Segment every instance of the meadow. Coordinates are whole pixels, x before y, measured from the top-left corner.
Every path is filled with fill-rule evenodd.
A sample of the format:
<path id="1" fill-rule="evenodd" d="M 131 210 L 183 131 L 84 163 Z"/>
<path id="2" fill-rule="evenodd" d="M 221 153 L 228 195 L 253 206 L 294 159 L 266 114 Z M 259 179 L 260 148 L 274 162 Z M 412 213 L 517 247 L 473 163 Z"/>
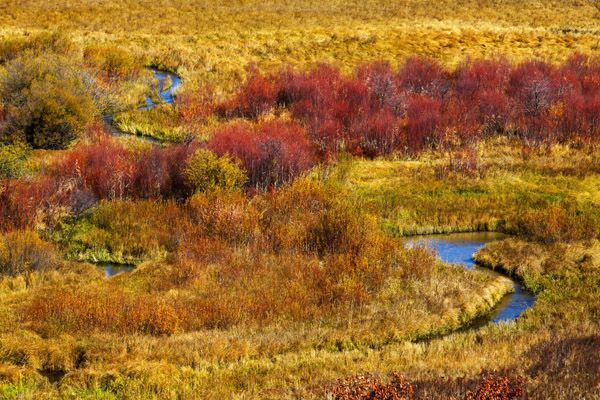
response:
<path id="1" fill-rule="evenodd" d="M 421 2 L 226 1 L 215 3 L 198 0 L 124 1 L 23 1 L 6 2 L 0 10 L 0 399 L 188 399 L 201 398 L 366 399 L 549 399 L 600 398 L 600 155 L 600 59 L 597 55 L 600 11 L 596 3 L 575 1 L 539 3 L 515 1 Z M 433 248 L 403 245 L 411 235 L 478 231 L 504 232 L 509 238 L 486 245 L 473 256 L 482 269 L 471 270 L 439 260 Z M 535 304 L 515 320 L 473 328 L 514 289 L 510 276 L 536 296 Z M 158 84 L 149 67 L 176 72 L 184 79 L 173 103 L 140 110 L 148 97 L 160 103 Z M 133 265 L 134 271 L 107 277 L 98 262 Z M 501 271 L 504 277 L 485 273 L 485 269 Z"/>

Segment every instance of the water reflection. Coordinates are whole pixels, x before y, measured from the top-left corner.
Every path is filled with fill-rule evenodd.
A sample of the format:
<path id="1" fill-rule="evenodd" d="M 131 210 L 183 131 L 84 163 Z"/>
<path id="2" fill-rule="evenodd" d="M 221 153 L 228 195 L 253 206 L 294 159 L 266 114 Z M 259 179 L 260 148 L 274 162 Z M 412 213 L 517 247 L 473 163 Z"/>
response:
<path id="1" fill-rule="evenodd" d="M 153 69 L 155 77 L 159 82 L 159 94 L 165 103 L 169 104 L 173 104 L 174 102 L 173 92 L 177 87 L 181 85 L 181 79 L 178 75 L 171 73 L 166 72 Z M 140 107 L 139 110 L 144 110 L 149 109 L 157 105 L 152 100 L 151 96 L 146 97 L 146 106 Z M 170 86 L 165 89 L 165 85 L 169 78 L 171 82 Z"/>
<path id="2" fill-rule="evenodd" d="M 135 265 L 124 264 L 108 263 L 97 263 L 96 265 L 106 273 L 107 277 L 113 276 L 123 272 L 132 272 L 136 268 Z"/>

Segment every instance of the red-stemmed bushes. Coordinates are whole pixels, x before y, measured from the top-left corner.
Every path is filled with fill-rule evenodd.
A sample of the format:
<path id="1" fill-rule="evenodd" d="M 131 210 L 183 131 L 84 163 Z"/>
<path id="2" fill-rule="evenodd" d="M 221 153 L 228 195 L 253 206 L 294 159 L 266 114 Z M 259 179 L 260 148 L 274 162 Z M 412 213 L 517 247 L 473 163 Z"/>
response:
<path id="1" fill-rule="evenodd" d="M 141 148 L 136 148 L 108 135 L 98 135 L 89 143 L 83 143 L 78 145 L 61 160 L 50 166 L 49 173 L 58 180 L 71 179 L 75 181 L 84 188 L 92 191 L 98 199 L 149 198 L 177 198 L 188 197 L 191 193 L 191 189 L 187 187 L 183 173 L 183 168 L 188 157 L 199 148 L 199 144 L 195 143 L 174 145 L 163 148 L 156 146 Z"/>
<path id="2" fill-rule="evenodd" d="M 240 160 L 244 169 L 248 172 L 249 185 L 262 189 L 279 186 L 288 182 L 311 167 L 315 161 L 312 149 L 307 139 L 304 129 L 299 125 L 279 120 L 274 120 L 261 123 L 255 126 L 243 123 L 234 124 L 223 128 L 216 132 L 207 145 L 210 150 L 221 156 L 228 154 Z"/>
<path id="3" fill-rule="evenodd" d="M 253 67 L 250 71 L 248 78 L 234 98 L 218 107 L 219 111 L 229 117 L 236 117 L 255 118 L 262 115 L 269 110 L 274 103 L 277 97 L 276 89 L 273 82 Z"/>
<path id="4" fill-rule="evenodd" d="M 371 157 L 394 153 L 415 154 L 427 148 L 457 149 L 470 146 L 482 138 L 497 135 L 510 135 L 522 138 L 527 146 L 547 145 L 558 141 L 581 140 L 593 142 L 598 140 L 600 132 L 600 59 L 576 53 L 562 65 L 557 66 L 541 60 L 528 60 L 515 65 L 503 58 L 473 61 L 468 59 L 452 72 L 435 60 L 422 57 L 409 57 L 395 70 L 387 61 L 377 61 L 358 66 L 353 75 L 345 76 L 334 66 L 321 64 L 310 70 L 298 72 L 289 66 L 270 76 L 254 72 L 230 102 L 224 104 L 225 114 L 253 118 L 267 113 L 274 107 L 289 108 L 292 119 L 305 127 L 319 157 L 329 158 L 342 148 L 351 153 Z"/>

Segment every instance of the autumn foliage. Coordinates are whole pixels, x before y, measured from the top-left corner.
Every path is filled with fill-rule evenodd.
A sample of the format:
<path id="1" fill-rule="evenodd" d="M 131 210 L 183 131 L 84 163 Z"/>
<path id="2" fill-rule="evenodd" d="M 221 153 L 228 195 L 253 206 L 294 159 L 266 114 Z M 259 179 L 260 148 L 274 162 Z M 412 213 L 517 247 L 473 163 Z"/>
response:
<path id="1" fill-rule="evenodd" d="M 146 290 L 133 294 L 118 284 L 112 287 L 87 287 L 69 291 L 59 290 L 42 292 L 22 312 L 23 319 L 42 332 L 56 324 L 69 331 L 114 331 L 124 333 L 139 332 L 158 335 L 205 329 L 223 329 L 235 326 L 266 326 L 277 321 L 309 321 L 338 314 L 345 315 L 349 309 L 358 310 L 376 300 L 379 292 L 390 277 L 405 279 L 416 270 L 426 276 L 432 272 L 427 268 L 433 261 L 432 255 L 411 250 L 406 253 L 381 232 L 374 221 L 338 199 L 334 188 L 303 177 L 286 190 L 269 192 L 249 200 L 240 192 L 198 192 L 179 208 L 173 203 L 114 201 L 113 211 L 103 205 L 97 223 L 122 238 L 132 250 L 142 241 L 169 240 L 167 263 L 148 264 L 135 273 L 143 280 L 152 277 Z"/>
<path id="2" fill-rule="evenodd" d="M 410 400 L 422 398 L 418 396 L 414 397 L 415 389 L 402 375 L 393 374 L 388 382 L 380 376 L 369 374 L 362 374 L 346 378 L 338 381 L 332 392 L 333 399 L 338 400 Z M 475 391 L 468 390 L 462 397 L 451 396 L 446 399 L 451 400 L 461 399 L 468 400 L 508 400 L 518 398 L 524 395 L 523 384 L 523 379 L 519 377 L 512 379 L 502 376 L 489 375 L 482 377 L 478 387 Z"/>
<path id="3" fill-rule="evenodd" d="M 355 154 L 374 156 L 396 152 L 414 154 L 426 148 L 454 148 L 469 145 L 487 136 L 500 135 L 519 137 L 530 147 L 572 140 L 597 142 L 600 134 L 600 59 L 576 53 L 561 66 L 540 60 L 530 60 L 514 65 L 501 58 L 463 62 L 454 70 L 448 70 L 435 60 L 422 57 L 410 57 L 395 70 L 388 62 L 380 61 L 359 66 L 351 76 L 344 76 L 335 66 L 323 64 L 311 70 L 299 72 L 289 66 L 268 77 L 255 70 L 232 99 L 220 105 L 222 115 L 255 118 L 268 112 L 269 107 L 290 109 L 293 119 L 305 127 L 320 156 L 328 157 L 343 147 Z"/>
<path id="4" fill-rule="evenodd" d="M 244 123 L 235 124 L 218 130 L 208 142 L 207 147 L 219 156 L 224 156 L 228 154 L 240 160 L 244 169 L 248 172 L 249 185 L 262 189 L 283 185 L 313 166 L 315 162 L 312 147 L 307 139 L 304 129 L 299 125 L 279 120 L 272 120 L 254 126 Z"/>

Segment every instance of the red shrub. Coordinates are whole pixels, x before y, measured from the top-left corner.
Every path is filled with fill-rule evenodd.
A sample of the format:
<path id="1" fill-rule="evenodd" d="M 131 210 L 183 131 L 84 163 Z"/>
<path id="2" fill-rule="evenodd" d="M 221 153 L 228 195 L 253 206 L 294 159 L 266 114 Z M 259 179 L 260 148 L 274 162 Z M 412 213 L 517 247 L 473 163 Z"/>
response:
<path id="1" fill-rule="evenodd" d="M 555 132 L 551 122 L 552 107 L 557 102 L 559 90 L 559 78 L 556 70 L 551 64 L 540 61 L 527 61 L 517 66 L 511 73 L 507 87 L 507 93 L 516 103 L 514 123 L 520 135 L 527 140 L 536 143 L 553 141 Z"/>
<path id="2" fill-rule="evenodd" d="M 308 100 L 313 106 L 317 106 L 327 100 L 342 80 L 340 70 L 329 64 L 319 64 L 316 68 L 304 73 L 298 74 L 288 67 L 280 72 L 276 80 L 278 89 L 277 96 L 278 102 L 282 105 L 288 105 Z"/>
<path id="3" fill-rule="evenodd" d="M 206 118 L 214 113 L 216 108 L 213 87 L 205 86 L 193 92 L 186 92 L 178 93 L 176 100 L 177 107 L 178 106 L 182 124 L 187 128 L 192 130 L 203 122 L 205 118 Z"/>
<path id="4" fill-rule="evenodd" d="M 398 150 L 402 151 L 406 146 L 406 138 L 404 128 L 404 120 L 396 117 L 393 112 L 387 110 L 383 110 L 377 113 L 358 120 L 350 127 L 349 134 L 353 142 L 357 144 L 357 150 L 354 152 L 363 154 L 369 157 L 374 157 L 380 155 L 386 155 Z"/>
<path id="5" fill-rule="evenodd" d="M 196 142 L 173 145 L 163 148 L 156 146 L 152 147 L 149 151 L 143 153 L 136 159 L 136 167 L 133 179 L 133 190 L 132 197 L 141 198 L 168 198 L 172 197 L 177 198 L 185 198 L 192 194 L 193 189 L 188 186 L 184 173 L 184 169 L 188 158 L 201 146 Z"/>
<path id="6" fill-rule="evenodd" d="M 579 54 L 575 54 L 561 67 L 560 72 L 561 77 L 560 104 L 559 112 L 556 116 L 558 128 L 562 135 L 561 139 L 568 140 L 574 137 L 581 136 L 585 139 L 599 140 L 600 132 L 600 59 Z"/>
<path id="7" fill-rule="evenodd" d="M 401 88 L 406 91 L 418 94 L 425 94 L 437 97 L 442 97 L 447 93 L 450 88 L 449 74 L 444 69 L 438 61 L 434 59 L 416 56 L 407 58 L 406 62 L 401 66 L 398 72 L 398 78 Z"/>
<path id="8" fill-rule="evenodd" d="M 130 196 L 132 192 L 132 183 L 135 167 L 133 157 L 133 151 L 128 149 L 116 139 L 106 136 L 90 144 L 79 145 L 69 152 L 64 160 L 51 166 L 52 174 L 59 179 L 67 177 L 78 181 L 93 192 L 99 198 L 107 198 L 112 199 Z"/>
<path id="9" fill-rule="evenodd" d="M 231 115 L 257 117 L 276 104 L 290 109 L 293 119 L 305 127 L 320 157 L 329 158 L 342 147 L 354 154 L 373 156 L 395 152 L 416 153 L 429 146 L 459 148 L 473 144 L 485 136 L 515 134 L 523 138 L 528 146 L 575 139 L 594 141 L 600 139 L 600 59 L 576 54 L 560 67 L 538 60 L 529 60 L 513 67 L 505 58 L 465 62 L 452 72 L 445 69 L 435 60 L 422 57 L 409 57 L 395 73 L 388 62 L 381 61 L 360 65 L 352 76 L 342 76 L 335 66 L 322 64 L 306 72 L 298 72 L 289 66 L 267 78 L 254 70 L 235 98 L 223 109 Z"/>
<path id="10" fill-rule="evenodd" d="M 298 125 L 278 120 L 274 120 L 261 123 L 257 127 L 252 127 L 246 124 L 237 124 L 226 127 L 218 131 L 208 143 L 208 148 L 220 156 L 228 153 L 241 161 L 248 174 L 250 185 L 263 189 L 284 184 L 313 166 L 315 161 L 311 147 L 307 141 L 305 131 Z"/>
<path id="11" fill-rule="evenodd" d="M 43 226 L 52 227 L 61 213 L 61 208 L 69 205 L 69 201 L 74 188 L 72 182 L 59 181 L 49 177 L 43 176 L 24 180 L 5 180 L 0 189 L 0 230 L 7 231 L 15 229 L 23 229 Z"/>
<path id="12" fill-rule="evenodd" d="M 99 199 L 179 197 L 187 197 L 191 192 L 185 183 L 183 171 L 187 158 L 200 146 L 196 143 L 172 145 L 164 148 L 156 146 L 142 149 L 134 149 L 119 140 L 107 135 L 96 135 L 91 143 L 80 144 L 67 154 L 64 159 L 50 166 L 50 175 L 59 180 L 69 179 L 74 181 L 84 189 L 89 190 Z"/>
<path id="13" fill-rule="evenodd" d="M 408 147 L 412 152 L 416 152 L 420 151 L 429 145 L 435 143 L 439 137 L 440 129 L 445 128 L 441 126 L 442 118 L 442 101 L 435 98 L 423 95 L 415 95 L 410 99 L 407 111 L 406 134 L 406 138 Z"/>
<path id="14" fill-rule="evenodd" d="M 230 117 L 235 116 L 250 118 L 255 118 L 266 113 L 275 103 L 277 96 L 276 89 L 271 78 L 263 76 L 257 69 L 252 69 L 247 80 L 234 98 L 220 107 L 223 113 Z"/>
<path id="15" fill-rule="evenodd" d="M 505 90 L 512 68 L 506 59 L 492 59 L 490 60 L 483 60 L 472 62 L 468 61 L 458 67 L 454 73 L 455 79 L 454 87 L 455 95 L 463 102 L 467 103 L 472 103 L 478 100 L 480 92 L 487 92 L 491 91 L 502 92 Z"/>
<path id="16" fill-rule="evenodd" d="M 358 67 L 356 73 L 358 80 L 366 83 L 369 89 L 372 104 L 375 106 L 373 111 L 385 108 L 396 109 L 397 104 L 400 99 L 400 84 L 397 78 L 393 72 L 389 63 L 390 62 L 381 61 L 363 65 Z"/>
<path id="17" fill-rule="evenodd" d="M 511 65 L 504 59 L 493 59 L 473 62 L 468 61 L 460 66 L 454 73 L 455 79 L 452 95 L 459 107 L 453 113 L 461 119 L 457 126 L 464 141 L 471 141 L 484 135 L 501 134 L 507 129 L 513 115 L 513 102 L 505 93 L 511 71 Z"/>

